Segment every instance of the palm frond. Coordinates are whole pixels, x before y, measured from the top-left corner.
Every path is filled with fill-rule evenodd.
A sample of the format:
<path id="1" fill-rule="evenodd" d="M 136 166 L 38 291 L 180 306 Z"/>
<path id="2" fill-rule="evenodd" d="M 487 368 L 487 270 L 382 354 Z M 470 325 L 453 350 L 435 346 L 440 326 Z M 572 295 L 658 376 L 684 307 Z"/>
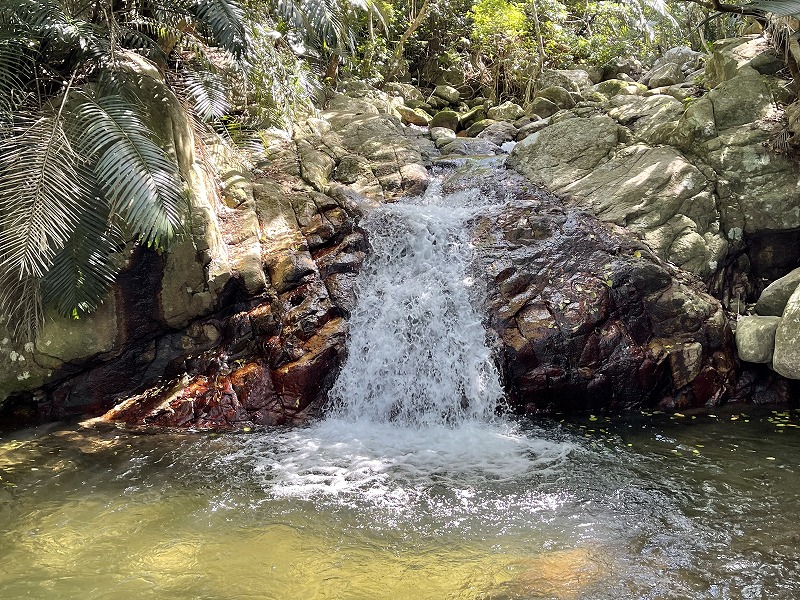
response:
<path id="1" fill-rule="evenodd" d="M 72 206 L 87 194 L 87 189 L 76 170 L 77 158 L 66 134 L 61 116 L 52 112 L 38 116 L 19 116 L 6 130 L 7 135 L 0 143 L 0 232 L 0 269 L 17 274 L 20 279 L 26 276 L 42 277 L 51 265 L 56 252 L 65 245 L 75 228 L 77 218 Z"/>
<path id="2" fill-rule="evenodd" d="M 13 38 L 0 39 L 0 114 L 7 114 L 23 104 L 27 96 L 27 92 L 30 83 L 33 79 L 35 66 L 27 52 L 24 44 L 21 40 Z"/>
<path id="3" fill-rule="evenodd" d="M 210 68 L 198 68 L 186 67 L 182 72 L 184 90 L 192 102 L 193 109 L 201 120 L 206 121 L 218 120 L 229 112 L 230 106 L 226 85 L 224 80 L 220 75 Z"/>
<path id="4" fill-rule="evenodd" d="M 190 10 L 195 19 L 207 28 L 210 33 L 210 37 L 237 59 L 243 58 L 247 48 L 244 18 L 244 11 L 240 3 L 235 0 L 197 0 L 190 6 Z"/>
<path id="5" fill-rule="evenodd" d="M 145 32 L 133 27 L 124 27 L 120 29 L 120 42 L 122 47 L 128 49 L 133 50 L 151 60 L 158 63 L 165 64 L 167 61 L 167 57 L 162 48 L 153 37 L 149 36 Z"/>
<path id="6" fill-rule="evenodd" d="M 350 45 L 348 32 L 343 26 L 339 7 L 335 0 L 277 0 L 276 8 L 280 16 L 290 23 L 296 32 L 301 33 L 307 41 L 314 45 L 331 47 L 336 48 Z"/>
<path id="7" fill-rule="evenodd" d="M 180 229 L 186 206 L 184 188 L 177 166 L 156 143 L 151 140 L 152 134 L 137 113 L 134 106 L 121 97 L 110 96 L 97 99 L 84 92 L 77 103 L 70 107 L 71 117 L 75 124 L 75 144 L 83 156 L 90 158 L 96 178 L 114 214 L 122 216 L 134 234 L 147 244 L 167 245 Z"/>
<path id="8" fill-rule="evenodd" d="M 771 13 L 776 16 L 795 16 L 800 15 L 800 0 L 756 0 L 758 1 L 743 4 L 741 8 L 754 9 L 767 13 Z"/>
<path id="9" fill-rule="evenodd" d="M 38 277 L 27 275 L 21 277 L 11 272 L 0 269 L 0 324 L 4 325 L 16 339 L 33 341 L 38 327 L 43 321 L 43 306 L 41 292 L 41 281 Z"/>
<path id="10" fill-rule="evenodd" d="M 111 288 L 122 265 L 121 255 L 117 254 L 124 244 L 122 231 L 109 212 L 109 208 L 97 191 L 94 204 L 82 212 L 75 231 L 68 242 L 55 256 L 51 268 L 42 280 L 42 291 L 44 303 L 54 306 L 60 315 L 67 317 L 87 314 L 96 310 Z"/>

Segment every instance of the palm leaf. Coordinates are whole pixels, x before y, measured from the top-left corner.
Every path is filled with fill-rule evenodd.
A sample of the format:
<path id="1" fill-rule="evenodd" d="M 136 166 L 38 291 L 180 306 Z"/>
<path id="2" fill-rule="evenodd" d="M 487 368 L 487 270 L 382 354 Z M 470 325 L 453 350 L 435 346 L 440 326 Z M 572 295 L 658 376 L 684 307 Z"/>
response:
<path id="1" fill-rule="evenodd" d="M 124 48 L 136 51 L 139 54 L 157 63 L 165 64 L 168 59 L 160 45 L 151 37 L 137 28 L 131 27 L 125 27 L 120 29 L 120 43 Z"/>
<path id="2" fill-rule="evenodd" d="M 766 13 L 771 13 L 777 16 L 791 16 L 800 15 L 800 0 L 757 0 L 759 1 L 749 3 L 742 5 L 742 8 L 761 10 Z"/>
<path id="3" fill-rule="evenodd" d="M 114 214 L 122 216 L 134 234 L 148 244 L 167 244 L 180 229 L 186 204 L 183 184 L 177 166 L 151 138 L 153 134 L 138 115 L 133 105 L 120 97 L 109 96 L 96 99 L 85 93 L 80 96 L 80 101 L 70 108 L 71 117 L 74 121 L 73 133 L 76 146 L 82 155 L 91 159 L 96 178 Z"/>
<path id="4" fill-rule="evenodd" d="M 348 37 L 347 33 L 342 24 L 339 7 L 335 0 L 277 0 L 276 7 L 280 16 L 292 25 L 296 31 L 302 34 L 307 41 L 315 45 L 322 45 L 330 47 L 340 47 Z"/>
<path id="5" fill-rule="evenodd" d="M 34 71 L 35 65 L 27 53 L 24 43 L 18 39 L 11 38 L 0 40 L 0 114 L 7 114 L 23 104 L 27 96 L 27 90 L 34 77 Z"/>
<path id="6" fill-rule="evenodd" d="M 66 317 L 93 312 L 103 300 L 113 284 L 122 264 L 121 257 L 118 253 L 124 242 L 121 229 L 111 217 L 108 206 L 100 196 L 96 194 L 94 204 L 83 211 L 75 231 L 68 242 L 54 258 L 52 266 L 42 281 L 43 301 L 54 306 L 61 315 Z"/>
<path id="7" fill-rule="evenodd" d="M 25 276 L 41 277 L 48 269 L 56 252 L 63 247 L 74 230 L 77 220 L 73 205 L 87 196 L 87 187 L 76 170 L 77 158 L 66 135 L 60 115 L 45 114 L 38 117 L 21 117 L 6 129 L 7 137 L 0 142 L 0 231 L 4 232 L 0 239 L 0 269 L 16 274 L 21 278 Z"/>
<path id="8" fill-rule="evenodd" d="M 41 294 L 41 282 L 40 278 L 28 275 L 20 277 L 11 272 L 0 269 L 0 309 L 2 309 L 2 318 L 0 324 L 4 324 L 15 338 L 23 340 L 32 341 L 39 326 L 43 321 L 43 308 Z"/>
<path id="9" fill-rule="evenodd" d="M 182 84 L 186 93 L 193 103 L 193 109 L 201 120 L 206 121 L 218 120 L 229 112 L 230 106 L 225 82 L 221 76 L 208 67 L 195 69 L 187 66 L 182 72 L 183 78 Z"/>
<path id="10" fill-rule="evenodd" d="M 242 59 L 247 49 L 247 44 L 244 21 L 244 10 L 236 0 L 196 0 L 190 7 L 190 11 L 197 21 L 207 28 L 213 40 L 217 42 L 221 47 L 229 52 L 237 59 Z"/>

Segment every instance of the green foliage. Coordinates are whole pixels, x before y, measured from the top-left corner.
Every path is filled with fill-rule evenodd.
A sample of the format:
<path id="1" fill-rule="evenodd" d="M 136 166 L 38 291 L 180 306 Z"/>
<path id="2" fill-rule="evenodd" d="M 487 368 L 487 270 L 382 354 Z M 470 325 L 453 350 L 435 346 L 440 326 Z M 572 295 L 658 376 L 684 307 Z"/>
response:
<path id="1" fill-rule="evenodd" d="M 123 3 L 80 3 L 67 0 L 0 0 L 0 313 L 19 336 L 31 338 L 42 318 L 44 301 L 54 305 L 62 315 L 78 317 L 97 308 L 121 267 L 119 254 L 127 238 L 158 248 L 166 248 L 181 230 L 187 201 L 177 164 L 161 148 L 138 99 L 141 75 L 136 75 L 135 54 L 147 58 L 173 74 L 196 112 L 206 119 L 219 119 L 228 107 L 211 47 L 229 57 L 231 65 L 245 59 L 247 44 L 243 8 L 234 0 L 133 0 Z M 188 51 L 195 58 L 184 65 L 183 55 Z"/>
<path id="2" fill-rule="evenodd" d="M 469 14 L 473 22 L 471 36 L 481 50 L 490 55 L 494 52 L 498 44 L 512 43 L 522 37 L 527 33 L 529 23 L 522 5 L 508 0 L 477 0 L 473 5 Z"/>
<path id="3" fill-rule="evenodd" d="M 300 116 L 313 110 L 313 98 L 319 93 L 320 85 L 308 63 L 291 51 L 285 35 L 278 31 L 278 25 L 266 8 L 252 8 L 248 11 L 247 30 L 250 43 L 248 54 L 249 67 L 247 71 L 248 81 L 252 96 L 246 103 L 249 114 L 244 117 L 247 124 L 255 126 L 274 125 L 289 130 Z"/>

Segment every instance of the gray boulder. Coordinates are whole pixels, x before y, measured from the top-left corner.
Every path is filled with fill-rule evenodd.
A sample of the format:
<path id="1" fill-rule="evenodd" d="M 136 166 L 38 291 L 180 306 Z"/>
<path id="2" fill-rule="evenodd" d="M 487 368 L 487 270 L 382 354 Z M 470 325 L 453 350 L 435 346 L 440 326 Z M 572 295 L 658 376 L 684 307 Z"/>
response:
<path id="1" fill-rule="evenodd" d="M 483 119 L 473 123 L 470 127 L 466 129 L 465 134 L 469 137 L 475 137 L 488 127 L 493 124 L 499 122 L 491 119 Z"/>
<path id="2" fill-rule="evenodd" d="M 514 121 L 524 116 L 526 111 L 520 106 L 510 101 L 506 101 L 499 105 L 488 109 L 487 114 L 488 118 L 495 120 Z"/>
<path id="3" fill-rule="evenodd" d="M 433 116 L 429 123 L 429 127 L 444 127 L 455 131 L 458 129 L 459 121 L 458 113 L 454 111 L 445 109 L 438 112 Z"/>
<path id="4" fill-rule="evenodd" d="M 521 141 L 530 135 L 539 131 L 540 131 L 549 125 L 549 121 L 545 119 L 538 119 L 528 124 L 523 126 L 518 130 L 516 138 L 517 141 Z"/>
<path id="5" fill-rule="evenodd" d="M 773 369 L 780 374 L 790 379 L 800 379 L 800 287 L 798 287 L 791 296 L 784 310 L 783 316 L 775 334 L 775 348 L 773 358 Z"/>
<path id="6" fill-rule="evenodd" d="M 486 118 L 486 110 L 482 104 L 480 104 L 459 115 L 459 124 L 462 129 L 467 129 L 473 124 Z"/>
<path id="7" fill-rule="evenodd" d="M 611 102 L 613 107 L 609 110 L 608 115 L 631 130 L 639 140 L 652 144 L 662 143 L 668 136 L 684 113 L 684 105 L 671 96 L 666 95 L 636 96 L 616 95 Z M 672 127 L 667 129 L 668 124 Z"/>
<path id="8" fill-rule="evenodd" d="M 421 108 L 413 109 L 406 106 L 398 106 L 395 110 L 400 114 L 402 122 L 406 124 L 411 124 L 419 126 L 427 126 L 430 122 L 431 116 L 423 110 Z"/>
<path id="9" fill-rule="evenodd" d="M 667 86 L 671 86 L 683 81 L 685 76 L 679 65 L 672 63 L 666 63 L 654 69 L 650 74 L 645 84 L 652 88 Z"/>
<path id="10" fill-rule="evenodd" d="M 792 271 L 783 277 L 771 283 L 761 294 L 756 305 L 755 310 L 758 315 L 781 317 L 790 298 L 800 284 L 800 267 Z"/>
<path id="11" fill-rule="evenodd" d="M 544 98 L 551 101 L 560 109 L 570 109 L 576 106 L 576 101 L 566 88 L 558 86 L 550 86 L 537 93 L 537 97 Z"/>
<path id="12" fill-rule="evenodd" d="M 773 361 L 776 331 L 781 321 L 781 317 L 759 316 L 748 316 L 740 319 L 737 324 L 735 337 L 738 354 L 740 359 L 746 362 L 767 364 Z"/>
<path id="13" fill-rule="evenodd" d="M 762 35 L 752 35 L 739 38 L 720 40 L 714 43 L 712 53 L 705 65 L 706 86 L 712 88 L 743 73 L 773 74 L 786 67 L 784 63 L 777 55 L 774 49 Z"/>
<path id="14" fill-rule="evenodd" d="M 549 99 L 542 97 L 538 97 L 533 100 L 529 106 L 529 111 L 543 118 L 550 117 L 559 111 L 559 106 Z"/>
<path id="15" fill-rule="evenodd" d="M 416 101 L 420 102 L 424 101 L 424 97 L 418 88 L 410 84 L 397 82 L 388 82 L 383 88 L 385 92 L 391 95 L 400 97 L 407 103 L 410 101 Z"/>
<path id="16" fill-rule="evenodd" d="M 546 88 L 552 86 L 557 86 L 568 90 L 577 92 L 590 87 L 594 84 L 589 73 L 584 69 L 557 70 L 545 69 L 539 77 L 538 82 L 540 88 Z"/>
<path id="17" fill-rule="evenodd" d="M 499 147 L 490 141 L 472 138 L 458 138 L 448 143 L 441 148 L 442 155 L 479 156 L 495 155 L 501 152 Z"/>
<path id="18" fill-rule="evenodd" d="M 639 79 L 641 83 L 648 84 L 652 87 L 660 87 L 650 82 L 656 72 L 667 64 L 675 65 L 679 70 L 681 74 L 675 81 L 683 81 L 686 76 L 698 70 L 701 64 L 702 54 L 693 50 L 686 46 L 679 46 L 670 49 L 654 62 L 652 68 Z"/>
<path id="19" fill-rule="evenodd" d="M 589 174 L 601 164 L 609 160 L 619 141 L 620 129 L 614 120 L 608 117 L 597 117 L 589 119 L 571 119 L 557 123 L 527 137 L 516 146 L 509 157 L 508 164 L 536 183 L 556 192 Z"/>
<path id="20" fill-rule="evenodd" d="M 451 141 L 456 138 L 455 132 L 451 129 L 443 127 L 431 127 L 429 130 L 429 134 L 431 138 L 434 142 L 439 142 L 440 140 L 444 140 Z"/>
<path id="21" fill-rule="evenodd" d="M 610 98 L 618 94 L 636 95 L 645 93 L 648 89 L 646 85 L 621 79 L 609 79 L 593 86 L 590 90 L 598 92 L 608 98 Z"/>
<path id="22" fill-rule="evenodd" d="M 687 269 L 705 276 L 716 272 L 728 249 L 727 240 L 719 233 L 719 216 L 713 196 L 713 187 L 704 174 L 676 149 L 669 147 L 651 147 L 641 144 L 618 148 L 625 132 L 611 117 L 600 116 L 589 118 L 574 118 L 561 121 L 527 137 L 514 148 L 507 163 L 535 182 L 558 194 L 564 195 L 577 205 L 591 210 L 601 219 L 625 226 L 641 234 L 659 256 Z"/>
<path id="23" fill-rule="evenodd" d="M 447 85 L 439 85 L 435 87 L 433 94 L 434 96 L 442 99 L 451 104 L 456 104 L 460 99 L 460 92 L 454 87 Z"/>
<path id="24" fill-rule="evenodd" d="M 500 147 L 503 143 L 516 140 L 517 128 L 511 123 L 504 121 L 499 121 L 491 124 L 477 135 L 477 138 L 492 142 Z"/>

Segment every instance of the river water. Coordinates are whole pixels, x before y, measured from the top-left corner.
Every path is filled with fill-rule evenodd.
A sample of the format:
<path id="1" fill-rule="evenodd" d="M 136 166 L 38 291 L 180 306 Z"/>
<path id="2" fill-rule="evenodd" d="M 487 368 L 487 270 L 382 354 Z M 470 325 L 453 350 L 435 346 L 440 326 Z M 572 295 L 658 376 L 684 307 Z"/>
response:
<path id="1" fill-rule="evenodd" d="M 736 409 L 715 415 L 675 416 L 647 413 L 612 420 L 595 414 L 582 421 L 526 421 L 499 417 L 503 396 L 479 311 L 481 289 L 468 273 L 471 254 L 467 224 L 473 212 L 491 200 L 469 192 L 445 197 L 434 188 L 426 196 L 378 209 L 364 220 L 374 249 L 358 281 L 359 303 L 351 318 L 350 356 L 334 388 L 329 417 L 304 427 L 222 435 L 134 432 L 105 425 L 57 425 L 0 434 L 0 598 L 77 599 L 415 599 L 690 599 L 797 598 L 800 590 L 800 412 Z"/>

